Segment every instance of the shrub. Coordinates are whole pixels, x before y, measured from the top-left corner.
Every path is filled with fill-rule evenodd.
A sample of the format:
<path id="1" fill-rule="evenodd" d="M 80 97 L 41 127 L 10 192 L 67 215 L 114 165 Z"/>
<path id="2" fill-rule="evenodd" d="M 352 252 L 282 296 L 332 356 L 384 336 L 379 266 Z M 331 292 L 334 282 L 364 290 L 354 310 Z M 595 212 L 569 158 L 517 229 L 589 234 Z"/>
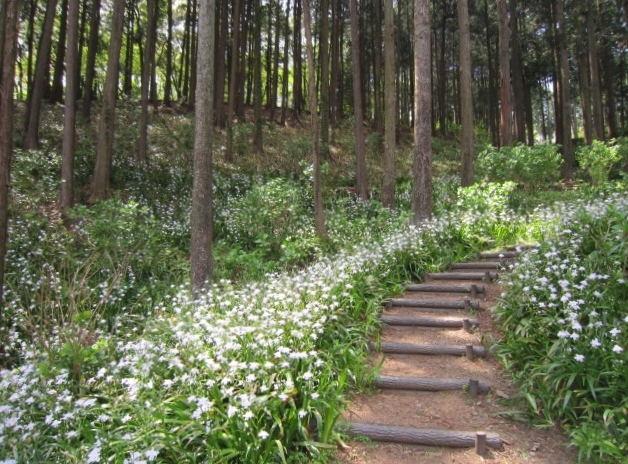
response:
<path id="1" fill-rule="evenodd" d="M 609 174 L 613 165 L 619 161 L 622 156 L 619 150 L 620 146 L 613 141 L 607 144 L 605 142 L 594 140 L 591 146 L 582 146 L 577 150 L 576 157 L 581 167 L 586 170 L 594 185 L 600 185 L 608 180 Z"/>
<path id="2" fill-rule="evenodd" d="M 490 181 L 514 181 L 528 188 L 537 188 L 555 181 L 559 179 L 562 160 L 557 145 L 545 144 L 531 146 L 519 145 L 512 147 L 503 147 L 499 150 L 490 145 L 480 152 L 475 162 L 475 168 L 477 176 L 481 176 Z"/>

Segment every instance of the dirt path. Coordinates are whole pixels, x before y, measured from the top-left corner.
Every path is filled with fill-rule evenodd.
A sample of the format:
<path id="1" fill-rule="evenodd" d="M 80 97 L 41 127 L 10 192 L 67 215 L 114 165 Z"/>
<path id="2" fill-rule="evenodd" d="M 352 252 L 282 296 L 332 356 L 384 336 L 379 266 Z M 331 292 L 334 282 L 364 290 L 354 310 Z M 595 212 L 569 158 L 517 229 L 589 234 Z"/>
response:
<path id="1" fill-rule="evenodd" d="M 385 326 L 381 335 L 382 346 L 399 343 L 418 345 L 484 346 L 487 356 L 471 360 L 464 356 L 384 353 L 374 352 L 370 361 L 375 365 L 381 362 L 380 376 L 475 379 L 490 384 L 490 391 L 472 398 L 467 388 L 450 391 L 422 391 L 381 389 L 369 394 L 360 394 L 354 397 L 350 407 L 344 414 L 344 421 L 351 423 L 413 427 L 444 430 L 481 431 L 498 435 L 504 445 L 499 449 L 491 449 L 481 458 L 473 448 L 457 448 L 378 442 L 360 437 L 350 439 L 348 448 L 337 453 L 337 461 L 341 463 L 363 464 L 468 463 L 492 462 L 499 463 L 531 463 L 564 464 L 577 462 L 574 452 L 566 450 L 567 441 L 559 430 L 534 428 L 527 425 L 516 410 L 524 408 L 523 400 L 504 375 L 498 362 L 490 353 L 490 347 L 498 336 L 488 309 L 494 304 L 502 291 L 497 283 L 457 280 L 448 281 L 427 279 L 425 283 L 443 285 L 467 286 L 473 283 L 484 287 L 484 292 L 476 295 L 446 292 L 426 293 L 407 292 L 400 298 L 420 300 L 461 301 L 468 299 L 480 303 L 480 310 L 433 309 L 401 307 L 400 301 L 382 314 L 415 317 L 477 318 L 478 325 L 469 331 L 459 328 Z M 455 272 L 479 272 L 470 270 L 459 270 Z"/>

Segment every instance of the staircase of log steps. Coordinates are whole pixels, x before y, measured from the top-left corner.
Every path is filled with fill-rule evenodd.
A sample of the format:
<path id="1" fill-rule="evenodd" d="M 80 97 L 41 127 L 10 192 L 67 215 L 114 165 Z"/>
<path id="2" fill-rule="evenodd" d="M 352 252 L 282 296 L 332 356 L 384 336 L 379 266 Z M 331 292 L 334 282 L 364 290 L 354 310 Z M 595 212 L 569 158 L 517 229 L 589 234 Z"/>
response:
<path id="1" fill-rule="evenodd" d="M 387 372 L 386 366 L 393 357 L 402 355 L 405 361 L 412 362 L 412 357 L 431 356 L 463 358 L 465 363 L 473 363 L 486 355 L 486 350 L 481 344 L 481 329 L 474 315 L 485 309 L 480 304 L 485 292 L 485 283 L 492 283 L 524 249 L 534 247 L 534 245 L 508 247 L 505 251 L 480 253 L 475 262 L 452 264 L 446 272 L 426 274 L 423 283 L 408 285 L 404 297 L 387 300 L 385 312 L 380 316 L 384 325 L 383 342 L 371 346 L 373 351 L 379 351 L 384 358 L 380 372 Z M 504 441 L 496 434 L 473 430 L 464 430 L 464 424 L 460 424 L 461 430 L 437 428 L 422 428 L 349 421 L 348 426 L 349 435 L 365 437 L 377 441 L 448 448 L 475 448 L 477 454 L 484 457 L 489 449 L 501 449 Z M 379 375 L 372 384 L 377 388 L 389 392 L 433 392 L 458 391 L 460 395 L 468 395 L 472 398 L 485 394 L 491 390 L 490 383 L 481 378 L 462 378 Z M 456 329 L 466 331 L 474 336 L 474 342 L 464 344 L 408 343 L 408 338 L 412 339 L 412 331 L 431 331 L 431 341 L 446 338 L 445 334 Z M 443 337 L 438 336 L 438 330 L 443 330 Z M 439 401 L 438 395 L 432 401 Z"/>

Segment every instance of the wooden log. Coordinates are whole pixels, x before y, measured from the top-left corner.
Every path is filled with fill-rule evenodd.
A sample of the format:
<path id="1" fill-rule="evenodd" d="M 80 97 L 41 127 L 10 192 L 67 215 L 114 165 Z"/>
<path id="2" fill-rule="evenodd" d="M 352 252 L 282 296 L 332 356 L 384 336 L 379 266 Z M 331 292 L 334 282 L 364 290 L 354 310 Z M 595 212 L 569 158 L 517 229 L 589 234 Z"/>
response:
<path id="1" fill-rule="evenodd" d="M 477 320 L 473 320 L 468 318 L 466 318 L 462 320 L 463 329 L 468 332 L 472 331 L 471 330 L 471 326 L 474 325 L 479 325 Z"/>
<path id="2" fill-rule="evenodd" d="M 482 432 L 478 431 L 476 434 L 475 447 L 476 454 L 483 457 L 486 456 L 487 450 L 487 436 L 486 432 Z"/>
<path id="3" fill-rule="evenodd" d="M 509 259 L 518 257 L 521 253 L 514 251 L 503 251 L 499 252 L 483 252 L 478 254 L 478 259 Z"/>
<path id="4" fill-rule="evenodd" d="M 435 327 L 458 328 L 464 327 L 464 320 L 468 321 L 469 329 L 471 325 L 478 325 L 477 319 L 444 318 L 432 317 L 415 317 L 405 316 L 385 315 L 381 315 L 380 320 L 387 325 L 400 326 L 412 326 Z"/>
<path id="5" fill-rule="evenodd" d="M 353 423 L 349 423 L 349 434 L 355 436 L 363 436 L 378 441 L 401 443 L 418 445 L 450 447 L 459 448 L 474 448 L 476 441 L 476 432 L 421 428 L 392 426 L 377 424 Z M 500 438 L 497 434 L 486 434 L 486 443 L 489 448 L 499 449 L 503 446 Z"/>
<path id="6" fill-rule="evenodd" d="M 480 391 L 480 382 L 476 379 L 470 379 L 468 382 L 468 389 L 469 393 L 472 398 L 476 398 L 478 394 Z"/>
<path id="7" fill-rule="evenodd" d="M 454 263 L 449 266 L 450 269 L 455 270 L 480 269 L 492 270 L 501 268 L 501 262 L 491 262 L 483 261 L 481 262 Z"/>
<path id="8" fill-rule="evenodd" d="M 534 249 L 539 247 L 539 244 L 520 244 L 518 245 L 511 245 L 506 248 L 508 251 L 512 251 L 527 250 Z"/>
<path id="9" fill-rule="evenodd" d="M 455 309 L 467 309 L 471 308 L 475 309 L 479 309 L 479 302 L 475 301 L 470 301 L 469 299 L 461 300 L 427 300 L 403 298 L 393 298 L 389 300 L 393 307 L 409 307 L 432 308 Z"/>
<path id="10" fill-rule="evenodd" d="M 426 273 L 425 276 L 430 279 L 437 280 L 485 280 L 490 281 L 494 280 L 498 278 L 498 274 L 489 272 L 480 273 L 464 272 L 452 272 L 450 273 L 446 272 L 441 273 Z"/>
<path id="11" fill-rule="evenodd" d="M 467 344 L 465 347 L 466 356 L 469 361 L 473 361 L 474 359 L 474 348 L 472 344 Z"/>
<path id="12" fill-rule="evenodd" d="M 486 382 L 481 382 L 477 380 L 472 380 L 448 378 L 414 377 L 381 376 L 374 379 L 372 385 L 377 388 L 383 389 L 406 390 L 433 391 L 440 391 L 463 390 L 468 386 L 470 393 L 472 388 L 471 382 L 475 382 L 475 394 L 482 393 L 487 393 L 490 389 L 490 385 Z"/>
<path id="13" fill-rule="evenodd" d="M 380 350 L 381 352 L 389 354 L 411 354 L 434 355 L 445 355 L 464 356 L 467 354 L 467 350 L 466 346 L 450 345 L 426 345 L 386 342 L 382 342 Z M 473 354 L 475 356 L 481 357 L 485 356 L 485 349 L 481 346 L 472 346 Z"/>
<path id="14" fill-rule="evenodd" d="M 470 294 L 484 293 L 485 287 L 482 285 L 467 285 L 463 286 L 453 285 L 442 285 L 420 284 L 410 284 L 406 286 L 406 290 L 410 292 L 431 292 L 454 293 L 472 293 Z"/>

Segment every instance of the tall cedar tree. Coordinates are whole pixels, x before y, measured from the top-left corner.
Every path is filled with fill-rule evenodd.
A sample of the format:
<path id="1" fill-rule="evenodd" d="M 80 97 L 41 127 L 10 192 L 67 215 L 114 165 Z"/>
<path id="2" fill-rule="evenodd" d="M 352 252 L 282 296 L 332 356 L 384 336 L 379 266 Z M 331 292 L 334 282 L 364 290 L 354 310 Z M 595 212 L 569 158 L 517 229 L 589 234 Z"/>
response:
<path id="1" fill-rule="evenodd" d="M 562 130 L 562 142 L 560 140 L 563 159 L 563 176 L 568 180 L 573 180 L 574 176 L 574 158 L 571 134 L 571 109 L 569 92 L 570 87 L 569 82 L 569 68 L 564 19 L 564 7 L 563 0 L 555 0 L 556 10 L 556 15 L 559 53 L 560 83 L 560 95 Z"/>
<path id="2" fill-rule="evenodd" d="M 203 51 L 197 55 L 196 63 L 197 87 L 195 93 L 195 132 L 193 162 L 194 168 L 192 198 L 191 225 L 191 279 L 193 298 L 200 299 L 208 288 L 212 277 L 213 199 L 212 186 L 212 151 L 214 71 L 215 23 L 215 0 L 200 0 L 199 7 L 198 50 Z"/>
<path id="3" fill-rule="evenodd" d="M 313 165 L 314 176 L 313 181 L 315 216 L 316 229 L 318 237 L 322 239 L 326 239 L 325 218 L 323 204 L 321 185 L 321 168 L 320 137 L 318 125 L 318 117 L 315 69 L 314 66 L 314 56 L 312 40 L 311 15 L 310 0 L 304 0 L 303 13 L 303 17 L 306 39 L 306 50 L 308 67 L 309 97 L 311 120 L 312 145 Z"/>
<path id="4" fill-rule="evenodd" d="M 236 87 L 238 80 L 239 47 L 240 11 L 241 0 L 235 0 L 234 6 L 231 45 L 231 58 L 229 78 L 229 83 L 228 102 L 226 120 L 226 133 L 227 137 L 225 155 L 225 162 L 229 163 L 233 162 L 233 121 L 235 116 L 236 96 Z"/>
<path id="5" fill-rule="evenodd" d="M 100 120 L 95 167 L 92 184 L 92 201 L 105 199 L 110 195 L 111 185 L 111 174 L 112 156 L 116 110 L 116 102 L 118 86 L 118 75 L 120 60 L 120 53 L 124 20 L 125 0 L 115 0 L 114 3 L 112 29 L 111 29 L 107 68 Z"/>
<path id="6" fill-rule="evenodd" d="M 597 47 L 597 35 L 595 30 L 596 26 L 596 16 L 597 10 L 593 0 L 586 0 L 587 10 L 587 34 L 589 61 L 590 79 L 592 108 L 593 132 L 595 140 L 604 140 L 604 130 L 600 78 Z"/>
<path id="7" fill-rule="evenodd" d="M 415 73 L 414 100 L 414 136 L 413 187 L 412 205 L 414 222 L 418 223 L 430 219 L 432 215 L 432 178 L 431 167 L 432 149 L 431 145 L 432 115 L 432 86 L 430 61 L 431 55 L 431 22 L 429 0 L 415 0 L 414 13 L 414 69 Z"/>
<path id="8" fill-rule="evenodd" d="M 139 144 L 137 158 L 137 164 L 145 164 L 147 160 L 148 144 L 148 114 L 149 92 L 151 69 L 154 61 L 152 55 L 155 49 L 154 47 L 157 15 L 156 0 L 147 0 L 147 7 L 146 36 L 146 43 L 143 52 L 143 64 L 141 74 L 141 111 L 139 129 Z"/>
<path id="9" fill-rule="evenodd" d="M 508 9 L 507 0 L 497 0 L 499 40 L 500 94 L 500 147 L 512 146 L 512 113 L 510 71 L 510 30 L 508 20 Z"/>
<path id="10" fill-rule="evenodd" d="M 467 0 L 458 0 L 457 5 L 460 41 L 459 39 L 460 81 L 461 119 L 461 149 L 462 153 L 461 182 L 461 186 L 469 186 L 473 184 L 474 128 L 473 99 L 471 73 L 471 57 L 469 13 L 468 4 Z"/>
<path id="11" fill-rule="evenodd" d="M 38 143 L 39 127 L 41 112 L 41 104 L 46 83 L 45 77 L 49 66 L 53 29 L 57 4 L 57 0 L 49 0 L 47 6 L 43 28 L 38 49 L 35 73 L 32 84 L 31 82 L 27 105 L 27 110 L 25 119 L 26 125 L 25 135 L 23 147 L 26 150 L 38 149 Z"/>
<path id="12" fill-rule="evenodd" d="M 4 327 L 6 321 L 4 321 L 3 300 L 4 268 L 7 246 L 9 190 L 11 157 L 12 153 L 13 109 L 14 76 L 19 22 L 19 12 L 20 4 L 19 0 L 4 0 L 2 7 L 2 23 L 0 41 L 1 58 L 0 65 L 0 327 Z"/>
<path id="13" fill-rule="evenodd" d="M 384 0 L 384 81 L 385 89 L 384 93 L 385 103 L 385 127 L 384 150 L 384 173 L 381 198 L 383 205 L 389 208 L 394 208 L 395 184 L 395 161 L 396 139 L 396 107 L 395 62 L 394 19 L 393 0 Z"/>
<path id="14" fill-rule="evenodd" d="M 366 159 L 366 152 L 364 136 L 363 119 L 364 115 L 362 97 L 363 92 L 362 88 L 360 51 L 359 30 L 359 21 L 357 0 L 350 0 L 350 20 L 351 26 L 353 87 L 355 131 L 356 171 L 356 193 L 360 199 L 366 200 L 368 195 L 367 186 Z"/>
<path id="15" fill-rule="evenodd" d="M 85 119 L 89 121 L 91 117 L 91 106 L 93 95 L 93 84 L 95 77 L 95 64 L 98 50 L 99 40 L 100 10 L 101 0 L 94 0 L 91 5 L 90 30 L 88 42 L 88 50 L 86 66 L 85 84 L 85 88 L 83 96 L 83 114 Z"/>
<path id="16" fill-rule="evenodd" d="M 67 46 L 65 67 L 66 71 L 65 105 L 64 110 L 64 126 L 62 146 L 62 176 L 60 199 L 62 213 L 65 217 L 69 209 L 73 206 L 74 174 L 75 121 L 76 117 L 76 99 L 78 83 L 77 79 L 78 57 L 79 0 L 68 0 Z"/>

